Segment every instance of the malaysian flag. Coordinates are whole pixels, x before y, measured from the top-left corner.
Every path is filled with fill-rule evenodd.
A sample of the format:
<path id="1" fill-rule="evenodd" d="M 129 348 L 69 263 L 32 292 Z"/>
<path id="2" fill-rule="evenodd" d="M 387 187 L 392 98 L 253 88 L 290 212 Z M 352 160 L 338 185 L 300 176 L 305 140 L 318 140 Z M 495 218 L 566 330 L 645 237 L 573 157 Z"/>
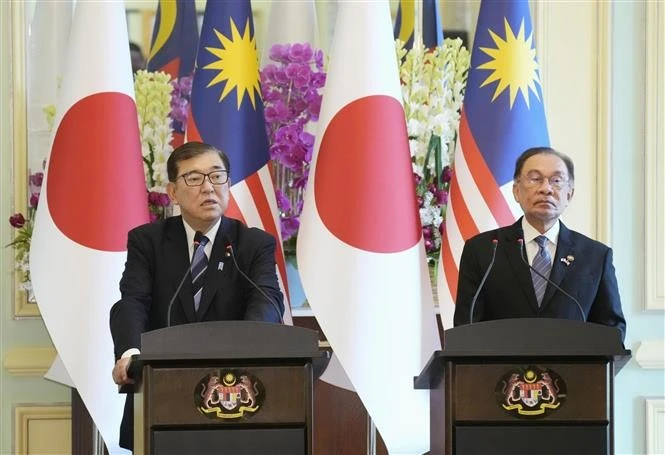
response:
<path id="1" fill-rule="evenodd" d="M 148 71 L 163 71 L 169 74 L 174 79 L 193 74 L 198 41 L 198 35 L 195 0 L 159 0 L 155 20 L 147 66 Z"/>
<path id="2" fill-rule="evenodd" d="M 172 79 L 179 81 L 183 78 L 191 77 L 194 70 L 198 41 L 198 31 L 195 0 L 160 0 L 158 4 L 147 65 L 147 71 L 162 71 L 168 73 Z M 173 131 L 171 144 L 174 148 L 183 144 L 186 124 L 185 120 L 175 119 L 172 123 Z M 178 110 L 178 105 L 172 107 Z M 184 106 L 181 110 L 186 113 Z"/>
<path id="3" fill-rule="evenodd" d="M 277 240 L 276 260 L 280 285 L 285 296 L 285 323 L 292 324 L 286 282 L 286 270 L 279 226 L 278 211 L 269 165 L 268 141 L 265 126 L 259 76 L 259 62 L 256 46 L 250 0 L 240 0 L 231 2 L 212 1 L 207 3 L 204 15 L 191 96 L 190 113 L 187 128 L 187 140 L 209 143 L 225 152 L 229 157 L 233 171 L 230 203 L 225 215 L 241 220 L 249 226 L 258 227 L 272 234 Z"/>
<path id="4" fill-rule="evenodd" d="M 442 238 L 438 292 L 442 322 L 446 328 L 452 327 L 455 299 L 457 291 L 459 262 L 465 241 L 478 233 L 513 223 L 522 212 L 512 197 L 513 172 L 516 158 L 529 147 L 549 145 L 539 69 L 528 0 L 490 1 L 481 2 L 459 132 L 459 140 L 454 162 L 454 172 L 451 184 L 444 231 Z"/>
<path id="5" fill-rule="evenodd" d="M 443 31 L 438 0 L 422 0 L 421 4 L 422 14 L 422 28 L 421 30 L 423 43 L 426 48 L 432 48 L 443 43 Z M 415 0 L 400 0 L 396 16 L 394 28 L 394 38 L 405 42 L 405 49 L 413 48 L 415 17 Z"/>

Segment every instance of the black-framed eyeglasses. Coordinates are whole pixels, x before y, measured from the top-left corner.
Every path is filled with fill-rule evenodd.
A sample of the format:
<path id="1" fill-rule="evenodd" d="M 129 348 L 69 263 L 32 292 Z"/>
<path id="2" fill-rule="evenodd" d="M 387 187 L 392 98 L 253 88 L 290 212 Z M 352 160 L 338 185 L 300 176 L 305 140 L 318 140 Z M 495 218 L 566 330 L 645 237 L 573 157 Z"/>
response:
<path id="1" fill-rule="evenodd" d="M 183 180 L 187 186 L 201 186 L 204 182 L 207 176 L 211 184 L 216 185 L 221 185 L 227 183 L 229 175 L 227 170 L 216 170 L 209 173 L 203 173 L 196 171 L 192 171 L 182 175 L 177 178 L 183 178 Z"/>

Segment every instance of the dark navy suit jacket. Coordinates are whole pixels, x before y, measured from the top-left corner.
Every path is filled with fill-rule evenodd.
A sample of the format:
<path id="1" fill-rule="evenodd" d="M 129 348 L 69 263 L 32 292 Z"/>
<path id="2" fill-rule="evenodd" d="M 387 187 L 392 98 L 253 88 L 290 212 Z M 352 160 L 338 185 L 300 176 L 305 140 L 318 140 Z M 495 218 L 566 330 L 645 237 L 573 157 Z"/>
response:
<path id="1" fill-rule="evenodd" d="M 513 225 L 482 233 L 468 240 L 465 244 L 460 262 L 459 278 L 454 319 L 455 326 L 469 323 L 472 299 L 491 260 L 493 239 L 498 240 L 495 263 L 479 295 L 474 310 L 473 322 L 510 318 L 522 318 L 543 317 L 581 320 L 580 312 L 575 302 L 548 283 L 541 307 L 538 306 L 529 268 L 520 257 L 522 232 L 520 219 Z M 568 228 L 560 222 L 560 230 L 550 279 L 575 298 L 581 306 L 587 321 L 616 327 L 625 339 L 626 322 L 623 315 L 612 258 L 612 250 L 605 245 Z M 566 264 L 561 258 L 573 258 Z"/>
<path id="2" fill-rule="evenodd" d="M 249 320 L 279 322 L 280 316 L 275 307 L 283 314 L 284 305 L 276 274 L 275 257 L 276 240 L 271 235 L 257 228 L 249 228 L 237 220 L 222 217 L 212 249 L 206 274 L 199 310 L 195 313 L 191 279 L 186 279 L 171 309 L 171 325 L 220 320 Z M 178 216 L 161 221 L 140 226 L 129 232 L 127 259 L 120 284 L 121 298 L 112 308 L 110 314 L 110 324 L 116 360 L 129 348 L 140 348 L 140 337 L 143 332 L 166 327 L 169 303 L 190 263 L 186 234 L 182 219 Z M 128 449 L 132 446 L 132 434 L 133 398 L 128 394 L 120 435 L 120 445 Z M 269 301 L 238 272 L 227 249 L 229 242 L 232 248 L 240 269 L 248 275 L 268 296 L 273 303 Z"/>

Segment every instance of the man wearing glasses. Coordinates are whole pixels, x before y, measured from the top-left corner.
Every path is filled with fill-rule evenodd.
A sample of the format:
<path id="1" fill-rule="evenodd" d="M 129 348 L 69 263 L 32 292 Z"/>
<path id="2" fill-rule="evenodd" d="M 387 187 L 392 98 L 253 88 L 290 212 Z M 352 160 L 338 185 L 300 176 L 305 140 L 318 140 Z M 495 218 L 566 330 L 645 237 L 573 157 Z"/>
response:
<path id="1" fill-rule="evenodd" d="M 143 332 L 178 324 L 223 320 L 246 320 L 280 322 L 284 308 L 283 297 L 278 284 L 275 261 L 276 239 L 258 228 L 249 228 L 240 222 L 224 216 L 230 197 L 230 164 L 227 155 L 210 145 L 197 142 L 188 142 L 175 149 L 167 161 L 168 183 L 167 192 L 173 203 L 179 206 L 181 215 L 141 226 L 129 232 L 126 264 L 120 283 L 121 299 L 110 310 L 110 324 L 116 359 L 112 374 L 115 383 L 121 385 L 134 383 L 127 375 L 131 355 L 139 353 L 140 337 Z M 133 443 L 132 428 L 133 400 L 129 393 L 121 426 L 120 445 L 131 450 Z"/>
<path id="2" fill-rule="evenodd" d="M 465 244 L 461 258 L 454 321 L 455 326 L 485 320 L 527 317 L 544 317 L 583 320 L 616 327 L 625 339 L 626 324 L 622 311 L 612 258 L 612 250 L 605 245 L 567 228 L 559 219 L 571 200 L 574 192 L 574 165 L 569 157 L 549 147 L 527 149 L 516 161 L 512 194 L 525 214 L 513 225 L 482 233 L 468 240 Z M 481 288 L 481 282 L 488 271 L 485 281 Z"/>

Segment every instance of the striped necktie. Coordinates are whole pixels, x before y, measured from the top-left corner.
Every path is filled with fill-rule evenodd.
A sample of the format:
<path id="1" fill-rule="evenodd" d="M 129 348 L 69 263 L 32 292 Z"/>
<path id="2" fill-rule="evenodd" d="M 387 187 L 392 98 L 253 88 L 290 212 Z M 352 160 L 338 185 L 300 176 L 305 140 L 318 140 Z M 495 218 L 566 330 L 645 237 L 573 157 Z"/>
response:
<path id="1" fill-rule="evenodd" d="M 198 311 L 202 295 L 203 285 L 205 273 L 208 265 L 208 259 L 205 253 L 205 247 L 209 240 L 206 236 L 202 236 L 199 245 L 195 249 L 192 260 L 191 267 L 192 284 L 193 286 L 195 311 Z"/>
<path id="2" fill-rule="evenodd" d="M 544 276 L 549 278 L 552 265 L 551 262 L 551 257 L 547 246 L 548 238 L 542 235 L 534 238 L 538 245 L 539 249 L 532 263 L 532 267 Z M 532 279 L 539 308 L 541 306 L 542 302 L 548 282 L 533 271 L 531 271 Z"/>

